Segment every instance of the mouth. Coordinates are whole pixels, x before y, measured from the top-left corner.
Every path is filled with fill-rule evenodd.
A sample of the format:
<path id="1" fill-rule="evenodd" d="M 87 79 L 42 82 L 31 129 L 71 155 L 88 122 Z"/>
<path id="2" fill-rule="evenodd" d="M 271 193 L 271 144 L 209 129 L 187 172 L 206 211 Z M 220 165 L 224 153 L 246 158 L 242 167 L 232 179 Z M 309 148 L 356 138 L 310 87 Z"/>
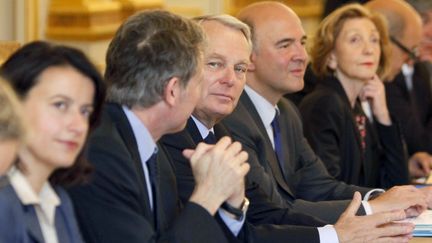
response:
<path id="1" fill-rule="evenodd" d="M 303 76 L 304 74 L 304 69 L 302 68 L 298 68 L 296 69 L 289 70 L 291 71 L 289 72 L 296 76 Z"/>
<path id="2" fill-rule="evenodd" d="M 211 94 L 223 100 L 229 101 L 233 101 L 235 99 L 231 96 L 226 94 L 216 93 Z"/>
<path id="3" fill-rule="evenodd" d="M 360 64 L 363 66 L 370 67 L 374 66 L 374 62 L 364 62 Z"/>
<path id="4" fill-rule="evenodd" d="M 71 140 L 58 140 L 58 142 L 64 146 L 69 150 L 74 150 L 78 149 L 79 145 L 79 143 Z"/>

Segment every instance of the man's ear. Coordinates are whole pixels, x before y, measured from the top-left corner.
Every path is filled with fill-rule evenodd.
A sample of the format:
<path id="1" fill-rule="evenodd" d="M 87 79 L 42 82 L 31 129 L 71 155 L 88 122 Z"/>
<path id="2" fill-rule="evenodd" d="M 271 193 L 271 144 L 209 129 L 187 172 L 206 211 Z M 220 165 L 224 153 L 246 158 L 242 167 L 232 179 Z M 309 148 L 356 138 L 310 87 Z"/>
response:
<path id="1" fill-rule="evenodd" d="M 256 59 L 256 55 L 254 51 L 253 50 L 250 56 L 250 61 L 251 61 L 248 66 L 248 71 L 254 71 L 255 69 L 255 64 L 254 64 Z"/>
<path id="2" fill-rule="evenodd" d="M 332 51 L 329 55 L 327 59 L 327 65 L 330 69 L 335 70 L 336 70 L 337 66 L 337 59 L 333 51 Z"/>
<path id="3" fill-rule="evenodd" d="M 165 87 L 163 95 L 163 100 L 170 106 L 174 106 L 178 100 L 179 96 L 180 98 L 180 93 L 181 89 L 180 80 L 176 77 L 172 77 L 168 82 Z"/>

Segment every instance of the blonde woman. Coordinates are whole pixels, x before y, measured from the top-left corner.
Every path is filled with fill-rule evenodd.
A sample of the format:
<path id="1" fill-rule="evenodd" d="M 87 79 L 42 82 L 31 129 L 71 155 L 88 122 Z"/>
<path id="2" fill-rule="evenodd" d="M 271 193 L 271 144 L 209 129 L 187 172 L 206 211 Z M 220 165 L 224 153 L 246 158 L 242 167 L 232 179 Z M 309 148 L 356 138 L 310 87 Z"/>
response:
<path id="1" fill-rule="evenodd" d="M 371 12 L 360 4 L 351 4 L 338 9 L 325 18 L 318 29 L 311 51 L 312 68 L 317 76 L 321 79 L 313 92 L 302 101 L 299 107 L 304 119 L 305 135 L 313 148 L 323 161 L 332 176 L 347 183 L 363 186 L 388 188 L 396 185 L 409 183 L 408 171 L 404 149 L 399 129 L 395 122 L 391 117 L 387 108 L 384 85 L 381 80 L 389 71 L 389 38 L 384 20 L 378 15 Z M 365 114 L 361 103 L 370 105 L 371 114 Z"/>

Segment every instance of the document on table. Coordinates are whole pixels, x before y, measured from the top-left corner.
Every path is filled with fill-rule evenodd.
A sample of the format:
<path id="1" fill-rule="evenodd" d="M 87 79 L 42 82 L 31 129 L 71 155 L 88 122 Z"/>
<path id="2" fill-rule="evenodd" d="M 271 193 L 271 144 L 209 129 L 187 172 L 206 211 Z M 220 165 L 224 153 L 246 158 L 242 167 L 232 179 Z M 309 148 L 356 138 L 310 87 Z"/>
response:
<path id="1" fill-rule="evenodd" d="M 429 236 L 427 237 L 432 237 L 432 210 L 427 210 L 422 213 L 422 214 L 415 218 L 410 218 L 403 221 L 410 222 L 411 222 L 415 224 L 415 228 L 413 234 L 413 236 L 422 237 Z"/>

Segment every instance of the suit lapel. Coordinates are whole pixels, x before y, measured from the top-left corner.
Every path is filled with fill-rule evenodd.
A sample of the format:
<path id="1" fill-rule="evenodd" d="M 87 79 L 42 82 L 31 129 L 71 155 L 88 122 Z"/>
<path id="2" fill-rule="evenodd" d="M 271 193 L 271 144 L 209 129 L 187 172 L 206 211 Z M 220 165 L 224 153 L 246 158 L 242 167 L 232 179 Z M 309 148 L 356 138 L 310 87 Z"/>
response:
<path id="1" fill-rule="evenodd" d="M 281 170 L 275 153 L 271 145 L 271 142 L 268 136 L 264 125 L 254 105 L 244 90 L 240 98 L 240 102 L 243 104 L 247 111 L 245 112 L 250 114 L 251 119 L 258 128 L 258 132 L 263 140 L 265 140 L 265 149 L 267 152 L 267 162 L 271 169 L 274 177 L 279 186 L 283 188 L 289 194 L 294 197 L 294 195 L 291 190 L 286 181 Z M 282 123 L 280 127 L 284 126 Z M 285 160 L 284 164 L 288 162 Z M 289 157 L 284 157 L 287 158 Z"/>
<path id="2" fill-rule="evenodd" d="M 147 189 L 146 182 L 143 172 L 143 168 L 138 149 L 137 142 L 133 133 L 132 128 L 124 112 L 120 106 L 116 104 L 107 104 L 107 110 L 120 135 L 132 158 L 133 159 L 137 174 L 141 182 L 139 186 L 143 193 L 143 199 L 146 203 L 140 204 L 143 206 L 145 215 L 149 220 L 154 218 L 153 214 L 151 210 L 148 195 L 149 193 Z M 148 221 L 153 222 L 153 220 Z"/>
<path id="3" fill-rule="evenodd" d="M 28 206 L 23 206 L 24 208 L 24 214 L 26 227 L 29 235 L 32 240 L 37 243 L 45 243 L 42 233 L 38 220 L 34 206 L 30 205 Z"/>

